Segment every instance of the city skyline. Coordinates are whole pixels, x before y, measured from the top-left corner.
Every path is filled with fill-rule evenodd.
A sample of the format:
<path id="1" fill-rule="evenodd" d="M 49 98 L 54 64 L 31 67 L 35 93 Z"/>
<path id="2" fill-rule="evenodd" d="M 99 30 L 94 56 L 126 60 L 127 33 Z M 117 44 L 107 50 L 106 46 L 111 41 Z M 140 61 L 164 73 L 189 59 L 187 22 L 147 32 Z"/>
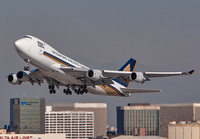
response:
<path id="1" fill-rule="evenodd" d="M 87 1 L 89 0 L 81 1 L 43 1 L 39 2 L 22 0 L 18 1 L 12 1 L 0 0 L 0 35 L 1 49 L 0 54 L 1 70 L 1 92 L 0 111 L 3 111 L 0 116 L 0 125 L 9 124 L 9 99 L 17 97 L 42 97 L 46 99 L 47 105 L 57 102 L 70 102 L 107 103 L 108 109 L 108 120 L 107 124 L 116 126 L 116 121 L 110 113 L 114 113 L 114 117 L 116 117 L 116 106 L 122 106 L 134 102 L 165 103 L 199 102 L 200 95 L 198 87 L 199 83 L 199 61 L 200 55 L 199 42 L 200 30 L 199 26 L 200 20 L 199 16 L 200 8 L 200 2 L 195 0 L 189 1 L 184 0 L 180 3 L 178 0 L 160 1 L 156 0 L 150 1 Z M 14 48 L 14 42 L 27 34 L 33 35 L 43 40 L 64 54 L 92 68 L 105 69 L 118 69 L 131 57 L 137 60 L 136 71 L 188 71 L 195 68 L 196 72 L 191 77 L 176 77 L 159 79 L 155 79 L 142 85 L 134 83 L 129 87 L 159 89 L 163 90 L 163 93 L 141 94 L 135 94 L 128 98 L 97 96 L 90 94 L 86 94 L 82 96 L 78 96 L 75 94 L 68 96 L 62 93 L 62 88 L 54 95 L 50 95 L 48 91 L 48 86 L 45 82 L 40 88 L 37 84 L 34 87 L 30 84 L 25 83 L 20 86 L 15 86 L 11 85 L 5 80 L 5 76 L 18 70 L 22 70 L 25 65 L 25 63 L 17 54 Z M 30 69 L 35 69 L 32 65 Z"/>
<path id="2" fill-rule="evenodd" d="M 29 127 L 28 122 L 34 121 L 38 124 L 45 126 L 46 133 L 54 133 L 58 132 L 61 133 L 65 132 L 65 128 L 66 123 L 71 128 L 71 124 L 74 123 L 77 129 L 77 125 L 82 126 L 82 122 L 77 122 L 77 116 L 80 112 L 80 116 L 85 112 L 93 115 L 94 124 L 90 122 L 86 125 L 90 125 L 92 124 L 95 136 L 101 135 L 105 135 L 107 114 L 106 109 L 108 104 L 104 103 L 55 103 L 50 106 L 46 106 L 44 104 L 45 100 L 41 98 L 14 98 L 10 100 L 11 117 L 14 116 L 15 122 L 13 122 L 13 118 L 10 119 L 11 126 L 8 131 L 13 131 L 12 127 L 16 128 L 15 127 L 20 120 L 22 124 L 18 124 L 22 132 L 27 131 L 34 134 L 37 129 L 33 125 Z M 133 135 L 138 133 L 132 129 L 139 128 L 141 132 L 140 135 L 158 135 L 162 137 L 167 137 L 168 129 L 168 125 L 172 123 L 199 123 L 199 119 L 200 103 L 187 103 L 165 104 L 136 103 L 128 103 L 127 106 L 117 106 L 117 123 L 118 135 Z M 44 119 L 39 118 L 41 122 L 36 122 L 38 119 L 32 116 L 38 116 L 40 110 L 43 114 L 40 113 L 40 117 Z M 71 115 L 76 115 L 74 121 L 67 116 Z M 56 130 L 58 129 L 54 126 L 61 126 L 62 125 L 63 129 Z M 71 137 L 72 133 L 70 128 L 70 131 L 68 130 Z M 55 120 L 57 114 L 59 120 Z M 32 110 L 35 114 L 30 114 Z M 66 122 L 66 119 L 71 121 Z M 53 116 L 47 116 L 50 114 Z M 24 117 L 26 114 L 28 117 Z M 45 119 L 45 125 L 43 124 Z M 21 127 L 27 127 L 24 129 Z M 68 117 L 67 119 L 64 115 Z M 46 112 L 44 109 L 46 108 Z M 16 132 L 18 134 L 17 129 Z"/>

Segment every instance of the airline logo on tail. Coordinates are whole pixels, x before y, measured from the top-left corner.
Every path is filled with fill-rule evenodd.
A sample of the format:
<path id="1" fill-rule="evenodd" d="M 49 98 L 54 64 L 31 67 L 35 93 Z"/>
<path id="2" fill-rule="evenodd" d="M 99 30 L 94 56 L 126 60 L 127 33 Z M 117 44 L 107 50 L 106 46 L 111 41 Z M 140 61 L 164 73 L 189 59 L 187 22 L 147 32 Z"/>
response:
<path id="1" fill-rule="evenodd" d="M 132 58 L 131 58 L 118 70 L 121 71 L 128 71 L 126 72 L 130 71 L 132 71 L 130 72 L 134 71 L 137 61 Z M 117 79 L 114 79 L 114 80 L 127 88 L 129 85 L 130 81 L 122 82 Z"/>

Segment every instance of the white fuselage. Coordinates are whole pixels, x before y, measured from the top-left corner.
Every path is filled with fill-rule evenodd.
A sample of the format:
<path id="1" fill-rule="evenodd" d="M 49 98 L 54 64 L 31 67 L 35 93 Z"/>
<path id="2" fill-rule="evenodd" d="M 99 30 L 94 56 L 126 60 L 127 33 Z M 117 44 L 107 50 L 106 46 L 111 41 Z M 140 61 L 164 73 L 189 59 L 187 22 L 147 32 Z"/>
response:
<path id="1" fill-rule="evenodd" d="M 27 36 L 15 42 L 15 46 L 16 50 L 21 58 L 35 66 L 39 69 L 48 77 L 50 77 L 61 83 L 65 85 L 69 85 L 74 84 L 79 85 L 83 84 L 80 80 L 60 70 L 60 67 L 63 66 L 74 67 L 84 69 L 89 69 L 89 68 L 74 60 L 60 53 L 49 45 L 41 40 L 32 36 Z M 87 88 L 90 93 L 101 95 L 123 96 L 129 96 L 129 94 L 126 94 L 122 93 L 121 88 L 125 88 L 124 87 L 118 83 L 114 81 L 113 80 L 114 84 L 110 84 L 105 86 L 99 85 L 94 86 L 96 87 L 88 86 Z"/>

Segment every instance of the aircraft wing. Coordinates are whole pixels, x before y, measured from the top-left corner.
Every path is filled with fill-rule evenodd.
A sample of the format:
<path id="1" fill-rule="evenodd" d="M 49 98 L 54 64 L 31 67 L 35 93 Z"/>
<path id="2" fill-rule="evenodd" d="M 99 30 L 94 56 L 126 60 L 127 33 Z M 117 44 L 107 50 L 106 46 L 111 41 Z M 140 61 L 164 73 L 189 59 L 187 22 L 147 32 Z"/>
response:
<path id="1" fill-rule="evenodd" d="M 150 78 L 161 77 L 178 76 L 183 75 L 190 75 L 194 73 L 195 71 L 196 70 L 192 70 L 188 72 L 141 72 L 146 78 Z M 130 76 L 131 72 L 132 73 L 134 72 L 119 71 L 103 70 L 104 73 L 114 79 L 114 78 L 123 77 L 128 78 L 126 77 Z M 138 73 L 140 72 L 135 72 Z"/>
<path id="2" fill-rule="evenodd" d="M 28 76 L 28 80 L 26 81 L 29 81 L 33 86 L 35 82 L 36 83 L 40 85 L 41 87 L 41 83 L 44 83 L 43 78 L 44 80 L 44 75 L 40 70 L 36 69 L 35 69 L 31 71 Z M 26 77 L 25 73 L 23 76 Z"/>
<path id="3" fill-rule="evenodd" d="M 127 86 L 127 82 L 133 81 L 139 83 L 144 83 L 146 81 L 150 81 L 150 78 L 163 77 L 177 76 L 186 75 L 192 75 L 195 71 L 196 70 L 192 70 L 188 72 L 132 72 L 120 71 L 116 71 L 104 70 L 103 73 L 107 76 L 113 79 L 117 79 L 118 81 L 122 83 L 126 83 L 126 88 Z"/>
<path id="4" fill-rule="evenodd" d="M 60 69 L 65 72 L 65 73 L 77 78 L 78 79 L 82 81 L 83 83 L 86 82 L 86 85 L 92 86 L 94 87 L 96 85 L 102 85 L 104 86 L 108 84 L 113 84 L 114 82 L 113 83 L 112 78 L 108 77 L 104 77 L 102 73 L 104 71 L 102 70 L 95 70 L 95 73 L 96 71 L 98 75 L 99 73 L 99 78 L 98 80 L 88 77 L 88 72 L 92 70 L 88 69 L 85 69 L 72 67 L 61 66 L 61 68 Z"/>
<path id="5" fill-rule="evenodd" d="M 119 77 L 124 78 L 128 78 L 128 76 L 133 72 L 121 71 L 105 70 L 98 70 L 103 77 L 103 79 L 110 79 L 121 78 Z M 72 67 L 61 66 L 61 70 L 62 70 L 68 74 L 73 75 L 78 78 L 79 77 L 85 77 L 87 72 L 91 69 L 84 69 Z"/>
<path id="6" fill-rule="evenodd" d="M 105 70 L 100 70 L 84 69 L 72 67 L 61 66 L 61 68 L 60 69 L 64 71 L 66 73 L 77 78 L 78 79 L 83 79 L 86 81 L 87 85 L 93 85 L 91 86 L 97 85 L 101 85 L 112 84 L 114 80 L 122 84 L 127 87 L 127 83 L 131 81 L 134 81 L 139 83 L 143 83 L 146 81 L 150 81 L 150 79 L 148 78 L 163 77 L 175 76 L 186 75 L 190 75 L 194 73 L 194 70 L 192 70 L 188 72 L 137 72 L 123 71 Z M 90 72 L 92 73 L 90 77 Z M 94 77 L 97 76 L 96 78 Z"/>
<path id="7" fill-rule="evenodd" d="M 144 72 L 144 75 L 148 77 L 148 78 L 163 77 L 175 76 L 186 75 L 190 75 L 194 73 L 195 71 L 196 70 L 192 70 L 188 72 Z"/>
<path id="8" fill-rule="evenodd" d="M 151 93 L 158 92 L 162 92 L 162 90 L 154 89 L 139 89 L 125 88 L 121 88 L 122 92 L 125 93 Z"/>

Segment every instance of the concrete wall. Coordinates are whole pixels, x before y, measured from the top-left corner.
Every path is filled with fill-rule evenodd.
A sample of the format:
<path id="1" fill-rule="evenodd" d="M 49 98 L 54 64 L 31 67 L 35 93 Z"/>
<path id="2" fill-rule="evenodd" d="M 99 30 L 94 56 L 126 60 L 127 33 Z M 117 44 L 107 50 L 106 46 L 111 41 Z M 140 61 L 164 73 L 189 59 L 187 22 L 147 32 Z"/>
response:
<path id="1" fill-rule="evenodd" d="M 181 121 L 191 121 L 195 120 L 193 118 L 193 106 L 178 106 L 174 107 L 170 106 L 162 106 L 160 107 L 160 111 L 159 128 L 159 136 L 164 137 L 168 137 L 168 124 L 172 121 L 176 121 L 176 123 L 179 123 Z"/>
<path id="2" fill-rule="evenodd" d="M 200 106 L 195 106 L 194 111 L 195 114 L 194 117 L 195 115 L 194 120 L 200 120 Z"/>
<path id="3" fill-rule="evenodd" d="M 199 139 L 200 137 L 200 125 L 192 124 L 188 124 L 184 125 L 169 125 L 168 135 L 168 139 Z"/>

